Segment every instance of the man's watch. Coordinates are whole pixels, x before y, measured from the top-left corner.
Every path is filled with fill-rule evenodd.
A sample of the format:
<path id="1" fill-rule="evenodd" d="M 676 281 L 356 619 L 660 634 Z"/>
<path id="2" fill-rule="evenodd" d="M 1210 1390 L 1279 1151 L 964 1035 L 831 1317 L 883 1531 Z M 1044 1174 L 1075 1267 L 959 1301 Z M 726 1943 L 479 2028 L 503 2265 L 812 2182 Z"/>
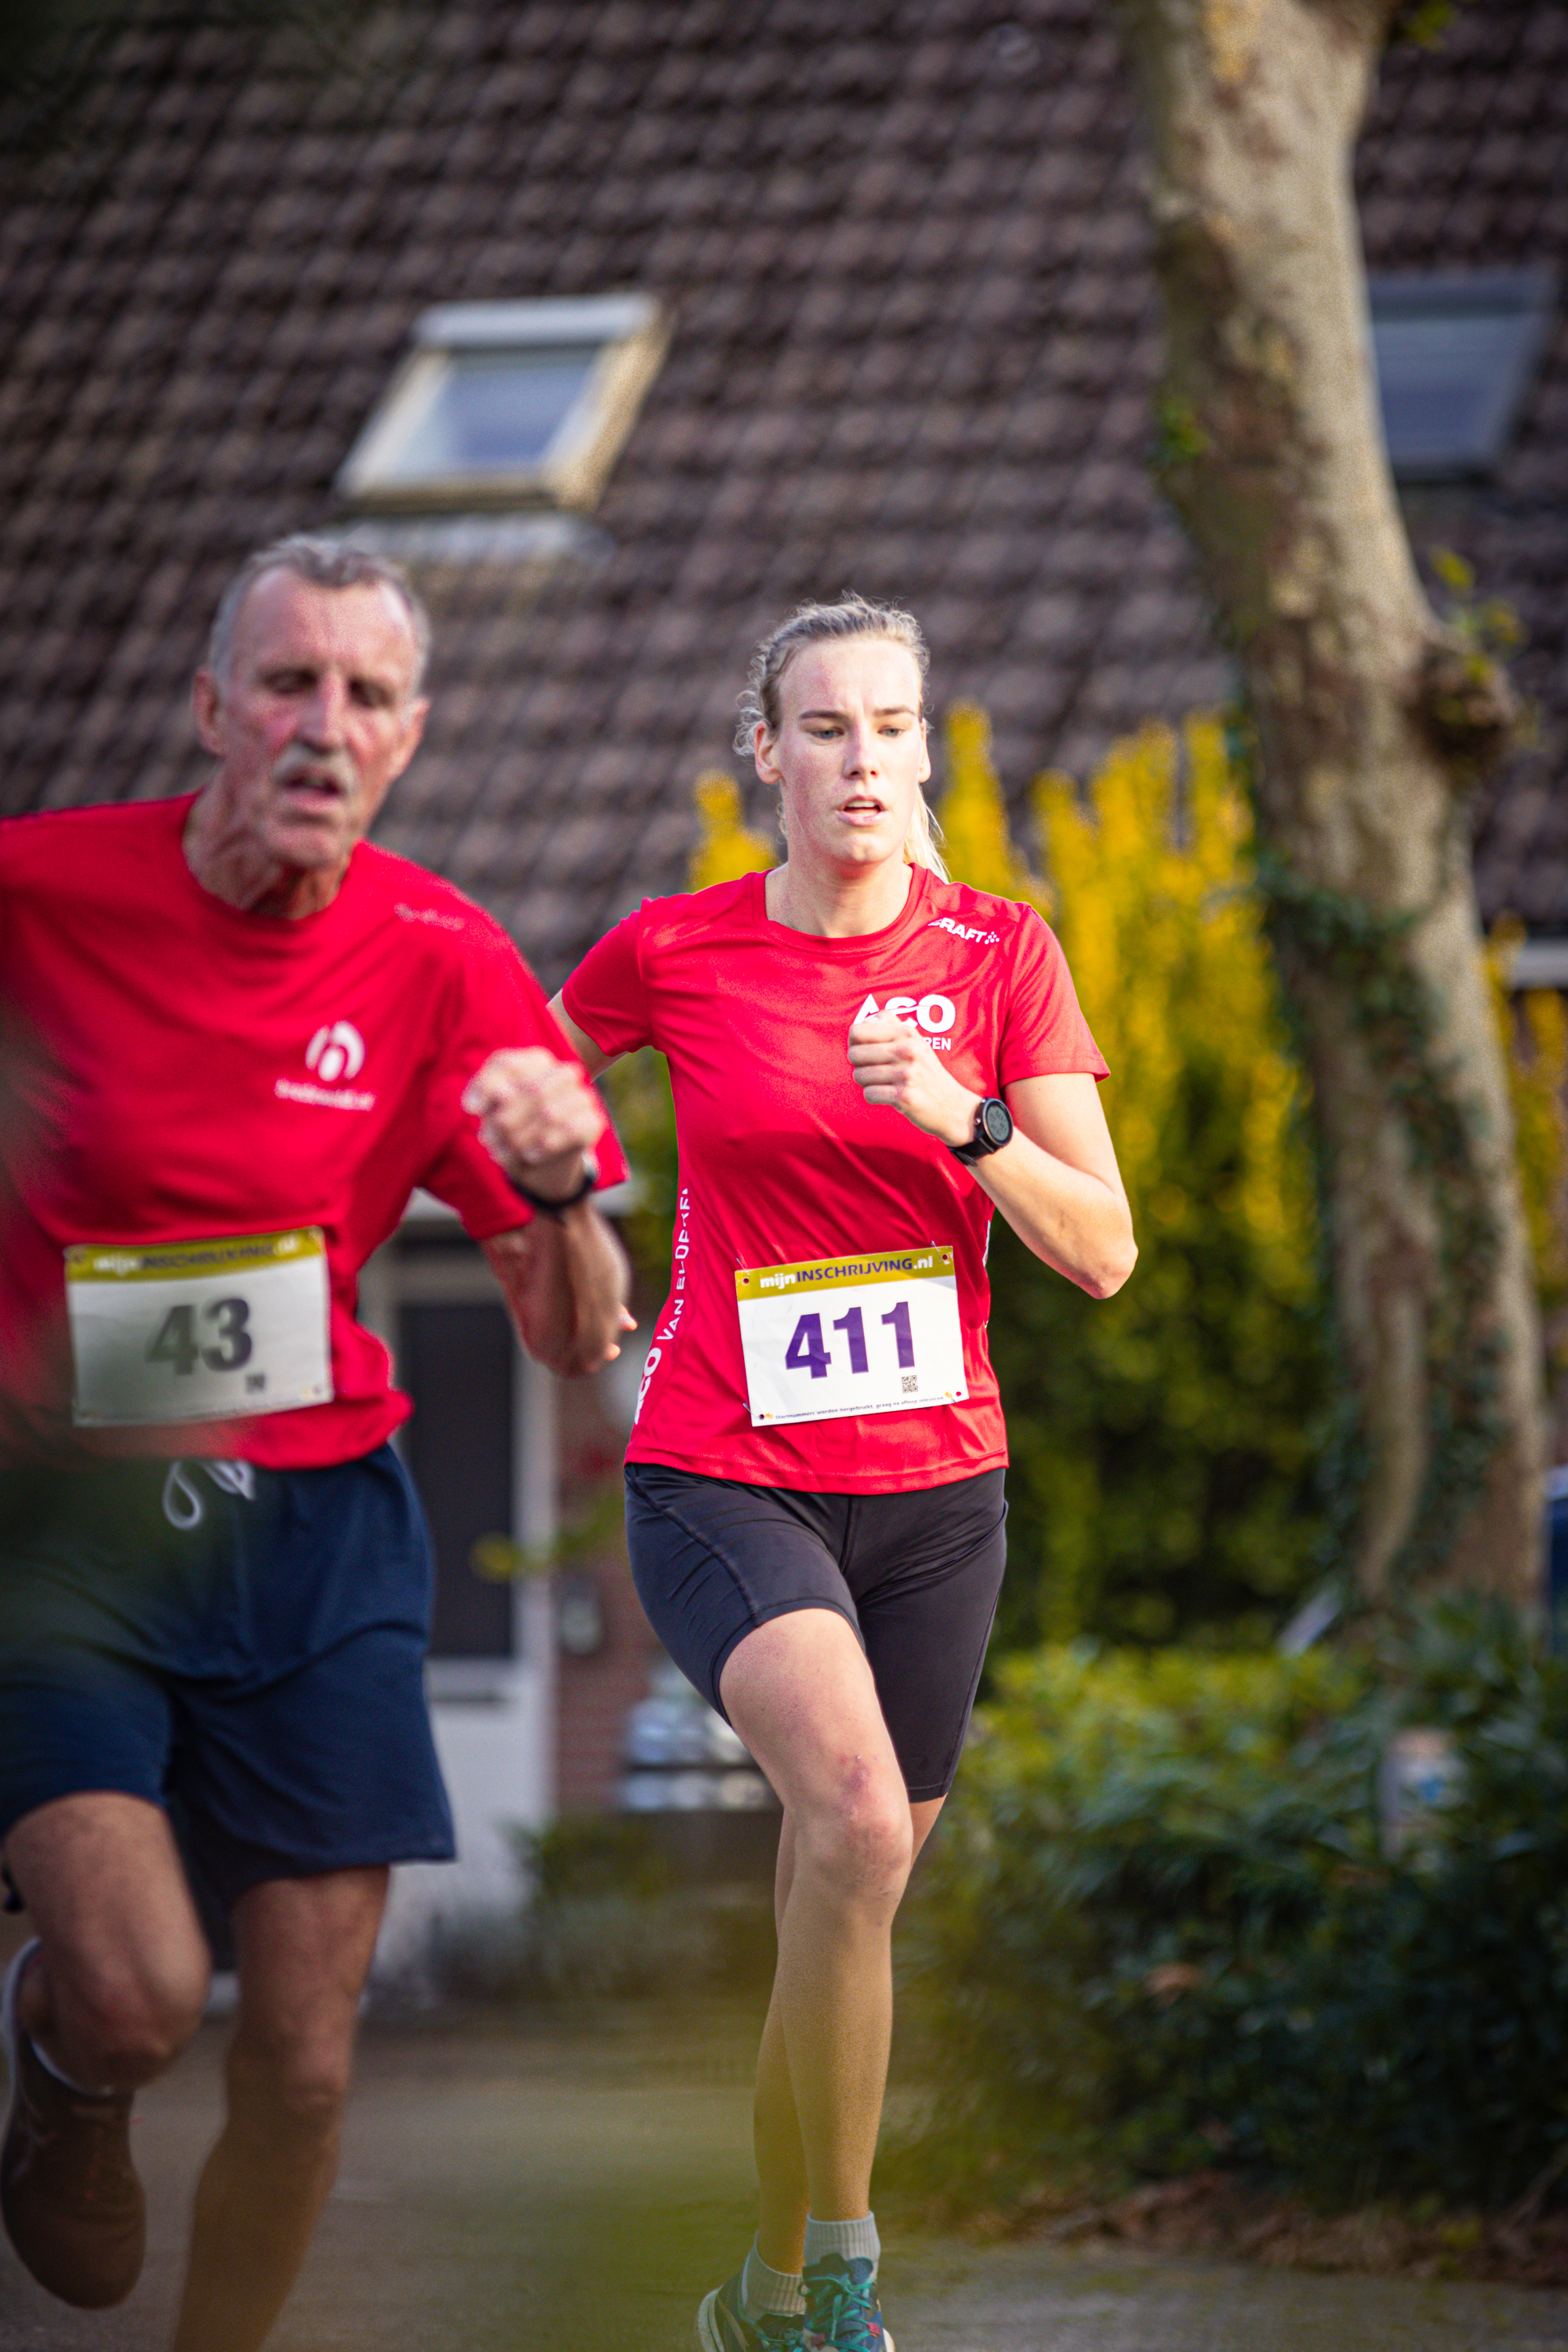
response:
<path id="1" fill-rule="evenodd" d="M 561 1198 L 553 1199 L 537 1193 L 509 1173 L 507 1180 L 514 1192 L 536 1212 L 559 1222 L 567 1211 L 578 1204 L 595 1189 L 599 1181 L 599 1170 L 595 1156 L 591 1150 L 584 1150 L 583 1156 L 584 1165 L 582 1180 L 575 1189 Z"/>
<path id="2" fill-rule="evenodd" d="M 985 1097 L 976 1106 L 973 1139 L 964 1145 L 950 1147 L 956 1158 L 968 1164 L 998 1151 L 1010 1140 L 1014 1132 L 1014 1121 L 1005 1102 L 996 1097 Z"/>

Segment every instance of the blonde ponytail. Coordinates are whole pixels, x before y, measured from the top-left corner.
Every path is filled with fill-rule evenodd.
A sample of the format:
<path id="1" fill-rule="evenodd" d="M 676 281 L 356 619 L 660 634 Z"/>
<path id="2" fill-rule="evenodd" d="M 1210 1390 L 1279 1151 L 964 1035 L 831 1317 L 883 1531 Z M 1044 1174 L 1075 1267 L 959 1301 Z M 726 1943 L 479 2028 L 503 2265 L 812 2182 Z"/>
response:
<path id="1" fill-rule="evenodd" d="M 948 881 L 951 877 L 938 845 L 941 835 L 941 828 L 921 791 L 917 787 L 915 805 L 902 851 L 904 862 L 911 866 L 922 866 L 933 872 L 940 880 Z"/>

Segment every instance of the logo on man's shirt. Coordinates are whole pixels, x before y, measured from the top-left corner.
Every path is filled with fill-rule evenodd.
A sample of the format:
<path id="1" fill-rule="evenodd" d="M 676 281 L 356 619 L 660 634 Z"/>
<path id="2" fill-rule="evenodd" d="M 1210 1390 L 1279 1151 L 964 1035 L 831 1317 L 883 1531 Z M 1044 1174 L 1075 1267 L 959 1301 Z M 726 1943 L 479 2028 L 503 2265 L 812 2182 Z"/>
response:
<path id="1" fill-rule="evenodd" d="M 951 1031 L 956 1018 L 956 1007 L 951 997 L 936 992 L 928 992 L 918 999 L 896 993 L 879 1006 L 874 993 L 869 993 L 853 1017 L 854 1024 L 880 1013 L 920 1029 L 935 1052 L 952 1051 Z"/>
<path id="2" fill-rule="evenodd" d="M 469 927 L 462 919 L 439 912 L 429 907 L 415 908 L 404 902 L 396 902 L 393 911 L 397 918 L 405 922 L 425 924 L 459 934 L 466 932 Z"/>
<path id="3" fill-rule="evenodd" d="M 375 1095 L 339 1085 L 341 1079 L 356 1077 L 367 1059 L 363 1036 L 351 1022 L 340 1019 L 318 1027 L 307 1045 L 304 1055 L 306 1066 L 321 1083 L 314 1084 L 279 1077 L 275 1082 L 275 1095 L 281 1099 L 354 1111 L 367 1111 L 374 1108 Z"/>
<path id="4" fill-rule="evenodd" d="M 335 1085 L 340 1078 L 356 1076 L 365 1062 L 364 1041 L 355 1026 L 343 1019 L 318 1028 L 306 1048 L 306 1065 L 326 1086 Z"/>

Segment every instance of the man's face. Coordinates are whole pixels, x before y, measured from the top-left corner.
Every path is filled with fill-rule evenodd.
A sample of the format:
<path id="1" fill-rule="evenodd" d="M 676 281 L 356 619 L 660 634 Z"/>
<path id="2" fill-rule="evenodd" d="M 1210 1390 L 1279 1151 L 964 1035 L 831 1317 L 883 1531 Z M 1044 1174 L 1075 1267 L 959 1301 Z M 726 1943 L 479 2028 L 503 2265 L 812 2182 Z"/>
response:
<path id="1" fill-rule="evenodd" d="M 326 589 L 281 569 L 265 573 L 250 589 L 237 613 L 227 677 L 199 671 L 194 695 L 201 742 L 220 762 L 217 786 L 229 820 L 259 852 L 284 867 L 307 871 L 342 869 L 418 746 L 427 705 L 412 695 L 418 654 L 405 613 L 395 593 L 379 583 Z"/>

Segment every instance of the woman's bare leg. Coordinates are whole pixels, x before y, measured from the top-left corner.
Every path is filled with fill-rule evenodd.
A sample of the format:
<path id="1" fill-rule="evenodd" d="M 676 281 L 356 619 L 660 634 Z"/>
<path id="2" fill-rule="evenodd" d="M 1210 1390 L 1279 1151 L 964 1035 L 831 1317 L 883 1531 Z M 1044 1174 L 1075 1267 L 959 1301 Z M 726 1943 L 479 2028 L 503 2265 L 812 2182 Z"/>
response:
<path id="1" fill-rule="evenodd" d="M 797 2267 L 801 2188 L 818 2219 L 859 2217 L 868 2211 L 870 2174 L 884 2093 L 891 2023 L 890 1929 L 916 1847 L 911 1811 L 868 1666 L 848 1623 L 835 1612 L 807 1609 L 771 1620 L 740 1643 L 724 1667 L 721 1688 L 727 1715 L 780 1796 L 785 1814 L 779 1877 L 779 1955 L 759 2078 L 759 2158 L 764 2175 L 763 2258 L 779 2269 Z"/>
<path id="2" fill-rule="evenodd" d="M 798 2272 L 802 2267 L 805 2223 L 809 2208 L 805 2158 L 791 2084 L 775 1980 L 759 2051 L 754 2116 L 754 2144 L 759 2183 L 758 2250 L 764 2263 L 782 2273 Z M 792 1819 L 785 1813 L 782 1823 L 775 1881 L 775 1917 L 781 1928 L 794 1874 L 795 1843 Z M 914 1854 L 919 1854 L 945 1801 L 940 1798 L 910 1805 Z"/>

